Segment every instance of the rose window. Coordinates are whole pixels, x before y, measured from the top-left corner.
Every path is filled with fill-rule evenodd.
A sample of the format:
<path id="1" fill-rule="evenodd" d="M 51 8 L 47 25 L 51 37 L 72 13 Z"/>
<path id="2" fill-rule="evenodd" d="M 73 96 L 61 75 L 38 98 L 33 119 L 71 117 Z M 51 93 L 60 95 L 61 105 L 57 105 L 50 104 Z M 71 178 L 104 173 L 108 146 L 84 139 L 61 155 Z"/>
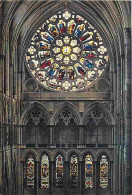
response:
<path id="1" fill-rule="evenodd" d="M 101 37 L 95 28 L 86 20 L 82 17 L 70 11 L 64 11 L 54 15 L 45 22 L 37 31 L 32 38 L 30 44 L 26 53 L 26 62 L 28 69 L 33 77 L 37 80 L 36 81 L 46 88 L 51 90 L 68 92 L 69 91 L 79 91 L 84 90 L 92 86 L 103 74 L 107 67 L 108 63 L 108 55 L 107 50 L 104 45 Z"/>

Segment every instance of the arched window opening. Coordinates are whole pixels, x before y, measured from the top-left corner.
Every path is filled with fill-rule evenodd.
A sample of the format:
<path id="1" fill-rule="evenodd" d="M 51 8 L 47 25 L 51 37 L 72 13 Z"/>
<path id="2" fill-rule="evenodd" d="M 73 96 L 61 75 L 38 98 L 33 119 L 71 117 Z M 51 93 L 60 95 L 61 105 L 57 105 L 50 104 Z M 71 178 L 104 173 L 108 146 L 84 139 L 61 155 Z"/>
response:
<path id="1" fill-rule="evenodd" d="M 29 111 L 31 112 L 27 113 L 26 120 L 27 121 L 25 127 L 25 131 L 23 131 L 23 143 L 28 144 L 45 145 L 49 143 L 49 139 L 50 135 L 49 132 L 49 128 L 47 124 L 48 119 L 47 115 L 43 112 L 43 110 L 36 106 L 35 106 Z"/>
<path id="2" fill-rule="evenodd" d="M 31 153 L 26 159 L 25 166 L 25 175 L 26 183 L 26 187 L 30 188 L 34 188 L 35 186 L 35 163 L 34 158 Z"/>
<path id="3" fill-rule="evenodd" d="M 70 175 L 71 187 L 77 187 L 78 185 L 78 159 L 76 155 L 72 155 L 70 161 Z"/>
<path id="4" fill-rule="evenodd" d="M 108 177 L 109 171 L 109 163 L 107 159 L 106 155 L 102 155 L 100 162 L 100 187 L 103 188 L 107 188 L 108 186 L 109 181 Z"/>
<path id="5" fill-rule="evenodd" d="M 41 159 L 41 188 L 49 188 L 49 159 L 47 155 L 45 154 L 44 154 Z"/>
<path id="6" fill-rule="evenodd" d="M 55 127 L 54 134 L 54 142 L 60 144 L 78 144 L 78 125 L 77 127 L 78 122 L 78 118 L 76 114 L 77 113 L 74 113 L 72 109 L 66 106 L 66 107 L 63 108 L 59 113 L 56 118 L 56 123 L 57 123 Z"/>
<path id="7" fill-rule="evenodd" d="M 33 118 L 29 118 L 28 122 L 25 127 L 25 140 L 23 136 L 23 142 L 26 144 L 35 144 L 35 125 L 33 120 L 31 119 Z"/>
<path id="8" fill-rule="evenodd" d="M 93 160 L 91 155 L 89 154 L 88 154 L 85 159 L 85 186 L 86 190 L 88 188 L 93 188 Z"/>
<path id="9" fill-rule="evenodd" d="M 45 21 L 33 36 L 30 44 L 27 50 L 26 55 L 26 63 L 28 70 L 31 74 L 32 77 L 44 87 L 54 91 L 61 91 L 65 92 L 74 91 L 81 91 L 86 89 L 93 85 L 103 74 L 107 68 L 108 60 L 108 55 L 107 50 L 104 45 L 101 37 L 95 28 L 84 18 L 69 10 L 63 11 L 57 13 Z"/>
<path id="10" fill-rule="evenodd" d="M 56 187 L 63 187 L 63 159 L 61 155 L 58 155 L 56 158 Z"/>
<path id="11" fill-rule="evenodd" d="M 37 130 L 37 139 L 38 137 L 37 143 L 41 145 L 42 144 L 49 144 L 49 140 L 50 136 L 49 131 L 50 133 L 49 128 L 46 123 L 44 119 L 42 118 L 41 118 L 39 123 L 38 124 L 36 128 Z"/>
<path id="12" fill-rule="evenodd" d="M 102 147 L 102 146 L 106 146 L 112 143 L 112 130 L 111 128 L 109 119 L 105 112 L 100 108 L 97 106 L 96 108 L 95 106 L 87 116 L 85 120 L 86 120 L 85 133 L 85 142 L 86 144 L 90 144 L 94 145 L 94 144 L 98 145 Z"/>

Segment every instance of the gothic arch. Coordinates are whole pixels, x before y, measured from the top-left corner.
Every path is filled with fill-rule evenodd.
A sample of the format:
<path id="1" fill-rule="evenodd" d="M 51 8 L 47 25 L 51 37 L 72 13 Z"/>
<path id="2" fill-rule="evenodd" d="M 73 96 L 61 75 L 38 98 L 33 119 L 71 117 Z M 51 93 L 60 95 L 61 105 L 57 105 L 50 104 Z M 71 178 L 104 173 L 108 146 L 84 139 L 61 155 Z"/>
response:
<path id="1" fill-rule="evenodd" d="M 96 161 L 98 161 L 98 159 L 99 159 L 102 154 L 103 156 L 103 154 L 107 156 L 109 161 L 113 162 L 113 157 L 112 153 L 108 150 L 104 149 L 100 149 L 102 150 L 97 151 L 96 156 Z"/>
<path id="2" fill-rule="evenodd" d="M 26 149 L 26 151 L 25 149 L 21 155 L 21 161 L 24 162 L 25 162 L 25 160 L 29 154 L 32 154 L 34 158 L 35 161 L 38 161 L 38 155 L 36 151 L 32 149 Z"/>
<path id="3" fill-rule="evenodd" d="M 106 44 L 107 45 L 109 50 L 111 61 L 114 61 L 111 59 L 115 59 L 112 57 L 115 55 L 114 50 L 111 46 L 111 42 L 109 41 L 115 42 L 116 38 L 118 39 L 120 37 L 114 37 L 113 34 L 117 34 L 115 29 L 112 28 L 112 21 L 109 16 L 104 15 L 104 20 L 102 23 L 101 19 L 95 14 L 95 12 L 92 7 L 88 6 L 88 3 L 78 2 L 68 2 L 67 4 L 67 8 L 80 14 L 85 16 L 85 18 L 89 18 L 89 22 L 94 23 L 94 24 L 102 35 L 104 35 L 101 37 L 104 37 Z M 59 3 L 52 2 L 52 8 L 51 10 L 47 9 L 45 14 L 45 11 L 42 12 L 44 6 L 49 6 L 48 3 L 42 4 L 40 5 L 39 3 L 35 5 L 32 9 L 28 10 L 24 17 L 22 21 L 19 25 L 19 33 L 17 32 L 18 35 L 22 30 L 23 32 L 24 24 L 27 28 L 26 22 L 27 23 L 29 14 L 32 14 L 32 17 L 38 18 L 39 20 L 32 21 L 32 23 L 30 20 L 30 27 L 28 22 L 28 26 L 30 29 L 25 32 L 24 33 L 21 44 L 20 49 L 21 53 L 20 62 L 21 65 L 23 62 L 23 60 L 24 52 L 27 46 L 28 41 L 26 40 L 30 40 L 32 35 L 43 22 L 43 21 L 47 19 L 47 18 L 51 13 L 54 14 L 60 10 L 64 9 L 65 7 L 64 3 Z M 100 13 L 100 8 L 97 6 L 99 5 L 95 5 L 97 12 Z M 121 47 L 116 45 L 115 48 L 117 54 L 119 50 L 118 48 Z M 107 8 L 107 5 L 109 9 L 113 9 L 112 8 L 109 4 L 109 7 L 107 4 L 105 5 Z M 104 21 L 107 25 L 106 26 L 106 28 L 103 24 Z M 34 16 L 33 17 L 34 9 L 36 9 L 35 12 Z M 118 18 L 116 18 L 116 21 L 118 21 Z M 90 16 L 89 12 L 92 14 Z M 90 11 L 86 11 L 87 9 Z M 115 20 L 115 16 L 114 14 L 114 18 Z M 96 19 L 99 18 L 98 20 Z"/>
<path id="4" fill-rule="evenodd" d="M 92 157 L 93 161 L 96 161 L 96 154 L 94 150 L 90 149 L 88 149 L 88 150 L 82 153 L 82 160 L 85 161 L 85 158 L 89 153 Z"/>
<path id="5" fill-rule="evenodd" d="M 46 123 L 49 124 L 50 122 L 49 123 L 50 117 L 48 111 L 44 106 L 44 105 L 38 102 L 33 102 L 35 103 L 31 103 L 24 111 L 21 117 L 21 125 L 25 125 L 27 118 L 27 116 L 31 110 L 35 108 L 35 107 L 38 108 L 43 112 L 44 116 L 46 116 Z"/>
<path id="6" fill-rule="evenodd" d="M 73 154 L 75 154 L 77 156 L 78 160 L 78 161 L 82 161 L 81 160 L 82 157 L 80 152 L 75 149 L 72 149 L 68 151 L 67 156 L 67 162 L 68 160 L 70 163 L 70 159 Z"/>
<path id="7" fill-rule="evenodd" d="M 51 157 L 51 153 L 50 155 L 49 151 L 45 150 L 44 150 L 39 153 L 39 157 L 40 163 L 43 156 L 44 155 L 46 154 L 48 157 L 50 162 L 52 158 Z"/>
<path id="8" fill-rule="evenodd" d="M 60 106 L 60 103 L 58 107 L 57 107 L 55 112 L 52 117 L 51 121 L 51 125 L 55 125 L 54 124 L 56 125 L 57 124 L 58 114 L 65 108 L 70 109 L 72 112 L 76 117 L 76 123 L 79 124 L 80 124 L 81 118 L 81 117 L 77 109 L 76 107 L 75 109 L 75 106 L 69 102 L 66 102 L 62 103 Z"/>
<path id="9" fill-rule="evenodd" d="M 66 153 L 62 150 L 56 150 L 55 152 L 54 150 L 53 157 L 53 161 L 55 161 L 57 156 L 60 155 L 62 156 L 64 161 L 66 161 Z"/>
<path id="10" fill-rule="evenodd" d="M 114 120 L 112 114 L 111 112 L 110 114 L 110 111 L 100 103 L 99 102 L 96 102 L 92 103 L 85 109 L 84 114 L 82 118 L 82 123 L 85 124 L 86 124 L 86 122 L 88 118 L 88 116 L 92 110 L 93 109 L 97 107 L 101 110 L 103 111 L 106 116 L 107 119 L 109 123 L 109 125 L 113 125 L 112 126 L 114 125 Z"/>

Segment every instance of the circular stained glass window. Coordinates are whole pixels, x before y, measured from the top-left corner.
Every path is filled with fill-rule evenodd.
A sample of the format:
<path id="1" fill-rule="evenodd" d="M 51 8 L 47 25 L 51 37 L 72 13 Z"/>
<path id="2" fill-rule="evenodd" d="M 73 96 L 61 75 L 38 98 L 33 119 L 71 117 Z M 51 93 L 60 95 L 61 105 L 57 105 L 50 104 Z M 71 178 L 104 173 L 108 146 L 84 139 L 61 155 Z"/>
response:
<path id="1" fill-rule="evenodd" d="M 27 66 L 32 75 L 40 84 L 46 88 L 57 91 L 61 91 L 65 92 L 72 91 L 79 91 L 84 90 L 88 88 L 96 82 L 98 78 L 100 78 L 104 72 L 107 66 L 108 62 L 108 55 L 107 50 L 103 44 L 102 38 L 93 26 L 86 20 L 82 16 L 77 15 L 73 12 L 67 10 L 54 15 L 48 19 L 36 32 L 32 38 L 31 42 L 26 54 L 26 60 Z"/>

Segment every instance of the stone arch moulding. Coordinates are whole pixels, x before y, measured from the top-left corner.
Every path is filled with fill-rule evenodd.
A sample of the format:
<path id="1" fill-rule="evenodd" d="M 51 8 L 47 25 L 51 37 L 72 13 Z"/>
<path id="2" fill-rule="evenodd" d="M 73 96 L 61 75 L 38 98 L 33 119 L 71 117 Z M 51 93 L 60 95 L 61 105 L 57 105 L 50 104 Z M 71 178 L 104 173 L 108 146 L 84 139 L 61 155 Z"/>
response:
<path id="1" fill-rule="evenodd" d="M 87 107 L 86 108 L 84 112 L 84 114 L 82 118 L 82 124 L 86 124 L 86 122 L 90 113 L 93 109 L 97 107 L 101 110 L 103 111 L 106 116 L 107 122 L 108 120 L 109 125 L 113 126 L 114 124 L 114 120 L 112 115 L 108 109 L 103 106 L 105 105 L 102 105 L 102 104 L 98 102 L 95 102 L 91 104 Z"/>
<path id="2" fill-rule="evenodd" d="M 45 153 L 48 157 L 50 162 L 52 159 L 51 153 L 47 150 L 43 149 L 45 150 L 41 150 L 38 154 L 38 158 L 40 162 L 44 154 L 45 156 Z"/>
<path id="3" fill-rule="evenodd" d="M 70 161 L 70 159 L 73 154 L 75 154 L 77 157 L 79 162 L 80 160 L 81 162 L 81 154 L 78 150 L 74 149 L 72 149 L 68 151 L 67 156 L 67 161 L 71 162 Z"/>
<path id="4" fill-rule="evenodd" d="M 102 150 L 97 151 L 96 156 L 96 161 L 98 161 L 102 155 L 106 155 L 109 161 L 112 162 L 113 162 L 113 158 L 114 158 L 112 154 L 109 150 L 105 149 L 100 149 Z"/>
<path id="5" fill-rule="evenodd" d="M 60 104 L 62 105 L 58 104 L 60 105 L 56 108 L 56 110 L 51 119 L 51 125 L 56 125 L 57 123 L 59 113 L 65 108 L 69 109 L 76 118 L 76 122 L 79 126 L 81 119 L 81 117 L 78 110 L 77 109 L 74 105 L 68 102 L 63 102 L 65 103 Z"/>
<path id="6" fill-rule="evenodd" d="M 53 161 L 56 161 L 56 157 L 59 155 L 61 155 L 64 161 L 66 161 L 67 157 L 66 159 L 66 155 L 65 151 L 61 150 L 55 150 L 53 154 Z"/>
<path id="7" fill-rule="evenodd" d="M 35 27 L 31 26 L 31 30 L 28 29 L 27 32 L 24 33 L 25 38 L 24 36 L 22 39 L 21 45 L 20 50 L 21 53 L 23 49 L 23 53 L 25 50 L 27 48 L 24 49 L 25 46 L 24 46 L 27 41 L 25 40 L 29 40 L 31 38 L 30 31 L 35 32 L 36 28 L 37 27 L 33 26 Z M 102 36 L 104 40 L 104 37 L 108 37 L 105 35 L 108 33 L 108 29 L 103 29 L 103 27 L 101 26 L 103 30 L 102 31 L 103 31 Z M 76 5 L 77 9 L 76 13 L 78 14 L 83 13 L 83 9 L 82 7 L 79 11 L 78 5 Z M 68 3 L 68 4 L 67 8 L 69 9 L 70 7 L 70 10 L 74 11 L 72 3 Z M 42 25 L 42 20 L 43 22 L 46 18 L 43 16 L 38 23 L 39 24 L 38 26 L 40 26 L 41 23 Z M 19 56 L 22 56 L 21 59 L 20 65 L 22 61 L 23 64 L 23 59 L 24 53 L 21 55 Z M 89 20 L 91 23 L 92 18 L 91 16 Z M 108 42 L 107 41 L 109 40 L 104 41 L 106 42 L 105 45 L 110 45 L 106 43 Z M 39 15 L 38 12 L 36 12 L 38 17 L 39 19 Z M 90 13 L 87 13 L 87 16 L 84 18 L 88 18 L 88 14 Z M 94 17 L 94 21 L 95 20 L 95 16 L 93 13 Z M 57 8 L 57 10 L 56 13 L 57 12 L 59 8 Z M 53 14 L 56 12 L 54 10 Z M 84 8 L 86 6 L 85 4 Z M 32 17 L 32 16 L 33 15 L 29 16 Z M 100 25 L 102 25 L 101 22 Z M 27 35 L 28 39 L 26 37 Z M 72 5 L 71 7 L 69 6 Z M 29 37 L 28 35 L 29 32 Z M 33 23 L 32 25 L 34 25 Z M 97 26 L 99 26 L 98 24 Z M 99 29 L 101 30 L 101 28 Z M 110 51 L 109 53 L 111 53 Z M 86 13 L 86 10 L 85 11 Z M 110 38 L 110 35 L 109 36 Z M 112 57 L 111 58 L 112 60 Z"/>
<path id="8" fill-rule="evenodd" d="M 89 154 L 92 156 L 93 161 L 96 161 L 96 152 L 94 150 L 90 149 L 88 149 L 88 150 L 82 153 L 82 161 L 84 161 L 86 156 Z"/>
<path id="9" fill-rule="evenodd" d="M 29 154 L 32 154 L 34 158 L 35 161 L 38 161 L 38 155 L 36 151 L 32 149 L 27 149 L 25 150 L 24 150 L 21 156 L 21 160 L 19 161 L 25 162 L 25 160 Z"/>
<path id="10" fill-rule="evenodd" d="M 50 117 L 48 111 L 44 106 L 44 105 L 38 102 L 33 102 L 35 103 L 30 104 L 24 111 L 21 117 L 21 125 L 25 125 L 27 117 L 27 116 L 31 110 L 35 108 L 35 107 L 40 109 L 46 118 L 46 121 L 48 125 L 50 123 L 49 119 L 50 121 Z"/>
<path id="11" fill-rule="evenodd" d="M 54 14 L 63 9 L 66 9 L 64 5 L 62 4 L 58 4 L 58 6 L 54 4 L 54 7 L 53 5 L 52 10 L 46 10 L 46 12 L 43 12 L 43 8 L 42 6 L 36 9 L 35 16 L 37 18 L 39 18 L 39 22 L 38 20 L 33 21 L 29 27 L 30 29 L 29 31 L 29 29 L 24 33 L 21 44 L 20 49 L 20 51 L 22 55 L 19 55 L 22 57 L 21 59 L 21 63 L 23 58 L 23 57 L 21 56 L 24 55 L 24 50 L 25 52 L 28 43 L 31 38 L 36 31 L 39 26 L 41 26 L 46 19 L 48 19 L 48 17 Z M 95 26 L 97 26 L 99 29 L 99 34 L 101 31 L 101 29 L 104 29 L 102 32 L 103 37 L 107 37 L 106 34 L 108 31 L 109 30 L 103 28 L 107 28 L 100 22 L 100 28 L 98 23 L 97 21 L 97 17 L 95 21 L 95 18 L 96 16 L 92 9 L 92 16 L 89 17 L 89 12 L 86 12 L 86 8 L 89 9 L 88 6 L 84 5 L 81 5 L 81 8 L 80 10 L 79 5 L 83 3 L 78 3 L 80 4 L 78 5 L 74 5 L 74 3 L 70 3 L 72 2 L 68 3 L 67 8 L 68 9 L 72 11 L 74 11 L 78 14 L 80 14 L 84 16 L 85 18 L 89 18 L 89 22 L 95 23 L 94 27 Z M 33 17 L 33 15 L 34 13 L 32 9 L 32 15 L 29 17 Z M 109 38 L 106 42 L 107 45 L 108 42 Z M 26 24 L 26 20 L 25 18 L 25 22 Z M 23 27 L 21 24 L 21 28 Z M 83 9 L 82 6 L 84 7 Z M 41 12 L 40 10 L 41 7 Z M 94 17 L 94 22 L 93 20 Z M 28 24 L 29 25 L 29 22 Z"/>

